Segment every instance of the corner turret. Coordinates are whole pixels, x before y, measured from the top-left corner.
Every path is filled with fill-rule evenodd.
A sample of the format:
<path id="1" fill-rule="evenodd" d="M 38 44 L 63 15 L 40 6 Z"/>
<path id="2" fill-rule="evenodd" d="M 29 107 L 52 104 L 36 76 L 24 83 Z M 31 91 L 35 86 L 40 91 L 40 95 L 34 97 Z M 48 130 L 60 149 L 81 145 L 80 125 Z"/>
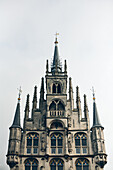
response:
<path id="1" fill-rule="evenodd" d="M 8 164 L 10 168 L 17 167 L 19 162 L 20 146 L 21 141 L 21 137 L 22 129 L 20 123 L 20 99 L 21 89 L 20 87 L 18 101 L 15 113 L 14 120 L 12 126 L 8 129 L 10 129 L 9 146 L 8 147 L 7 160 L 7 164 Z"/>
<path id="2" fill-rule="evenodd" d="M 100 123 L 100 122 L 97 110 L 95 99 L 95 94 L 93 89 L 93 125 L 91 129 L 92 132 L 91 133 L 92 146 L 95 157 L 96 168 L 97 167 L 98 167 L 102 169 L 104 168 L 104 166 L 107 162 L 107 157 L 105 149 L 104 133 L 103 132 L 104 128 Z"/>

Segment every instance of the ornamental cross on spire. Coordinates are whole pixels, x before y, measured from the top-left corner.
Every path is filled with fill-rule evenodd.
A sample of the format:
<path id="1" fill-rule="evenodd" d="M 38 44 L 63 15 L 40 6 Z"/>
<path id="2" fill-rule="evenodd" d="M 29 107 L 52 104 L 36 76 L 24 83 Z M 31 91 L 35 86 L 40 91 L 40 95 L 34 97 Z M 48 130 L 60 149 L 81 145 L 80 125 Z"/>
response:
<path id="1" fill-rule="evenodd" d="M 21 98 L 20 97 L 22 92 L 21 85 L 19 89 L 17 89 L 19 92 L 18 97 L 18 101 L 19 103 Z"/>

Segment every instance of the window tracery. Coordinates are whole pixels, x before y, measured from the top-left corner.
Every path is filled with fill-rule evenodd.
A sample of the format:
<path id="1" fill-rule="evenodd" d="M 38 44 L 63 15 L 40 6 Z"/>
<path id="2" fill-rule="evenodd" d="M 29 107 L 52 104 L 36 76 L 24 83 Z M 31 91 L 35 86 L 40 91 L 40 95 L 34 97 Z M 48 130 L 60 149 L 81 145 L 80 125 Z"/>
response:
<path id="1" fill-rule="evenodd" d="M 60 159 L 53 159 L 50 163 L 50 170 L 64 170 L 64 162 Z"/>
<path id="2" fill-rule="evenodd" d="M 54 83 L 52 89 L 52 93 L 61 93 L 61 85 L 58 83 Z"/>
<path id="3" fill-rule="evenodd" d="M 38 161 L 35 159 L 29 159 L 25 160 L 25 170 L 38 170 Z"/>
<path id="4" fill-rule="evenodd" d="M 64 116 L 64 112 L 65 108 L 63 103 L 59 100 L 56 100 L 52 101 L 52 102 L 49 107 L 50 112 L 50 116 Z"/>
<path id="5" fill-rule="evenodd" d="M 86 159 L 78 159 L 76 162 L 76 170 L 89 170 L 89 161 Z"/>
<path id="6" fill-rule="evenodd" d="M 75 149 L 77 154 L 86 154 L 87 152 L 87 137 L 85 133 L 77 133 L 75 136 Z"/>
<path id="7" fill-rule="evenodd" d="M 37 154 L 38 152 L 39 139 L 39 135 L 36 133 L 31 133 L 27 135 L 27 147 L 26 145 L 27 149 L 27 154 L 33 154 L 31 153 Z"/>
<path id="8" fill-rule="evenodd" d="M 51 135 L 51 153 L 54 154 L 62 154 L 63 150 L 63 135 L 58 133 L 55 133 Z"/>

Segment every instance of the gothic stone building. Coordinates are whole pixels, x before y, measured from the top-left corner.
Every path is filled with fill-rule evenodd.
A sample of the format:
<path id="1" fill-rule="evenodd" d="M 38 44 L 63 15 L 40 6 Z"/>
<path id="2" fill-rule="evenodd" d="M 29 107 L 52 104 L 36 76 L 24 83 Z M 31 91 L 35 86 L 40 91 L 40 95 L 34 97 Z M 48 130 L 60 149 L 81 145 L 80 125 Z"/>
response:
<path id="1" fill-rule="evenodd" d="M 35 86 L 32 106 L 31 119 L 29 116 L 29 93 L 27 96 L 23 128 L 21 127 L 20 120 L 20 98 L 19 96 L 13 123 L 11 127 L 9 128 L 10 130 L 9 142 L 7 156 L 7 163 L 11 170 L 103 170 L 104 166 L 107 162 L 107 157 L 105 149 L 104 135 L 103 132 L 104 128 L 100 123 L 98 115 L 96 105 L 95 98 L 93 95 L 93 125 L 90 129 L 90 123 L 87 103 L 86 99 L 86 95 L 84 95 L 84 117 L 82 117 L 81 103 L 79 91 L 79 86 L 76 87 L 76 108 L 74 105 L 72 82 L 71 78 L 69 78 L 69 95 L 67 95 L 68 88 L 67 87 L 68 76 L 67 73 L 67 64 L 65 59 L 64 65 L 64 69 L 62 70 L 61 62 L 60 61 L 58 51 L 58 43 L 56 37 L 54 55 L 50 71 L 48 61 L 47 59 L 45 80 L 46 84 L 46 100 L 44 97 L 44 78 L 42 78 L 41 86 L 40 90 L 39 109 L 37 106 L 37 87 Z"/>

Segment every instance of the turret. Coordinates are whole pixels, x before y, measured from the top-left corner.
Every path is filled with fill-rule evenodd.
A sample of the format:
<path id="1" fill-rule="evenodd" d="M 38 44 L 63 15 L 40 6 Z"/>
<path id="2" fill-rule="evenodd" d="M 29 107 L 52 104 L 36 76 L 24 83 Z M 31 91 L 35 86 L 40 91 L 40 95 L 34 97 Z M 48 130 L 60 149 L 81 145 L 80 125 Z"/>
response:
<path id="1" fill-rule="evenodd" d="M 87 102 L 86 95 L 84 93 L 84 118 L 86 119 L 88 130 L 90 128 L 89 121 L 89 114 Z"/>
<path id="2" fill-rule="evenodd" d="M 104 128 L 100 123 L 99 117 L 98 115 L 95 99 L 95 95 L 93 90 L 93 125 L 91 129 L 92 132 L 91 133 L 92 143 L 93 151 L 95 155 L 95 161 L 96 165 L 102 169 L 104 168 L 104 166 L 107 162 L 107 157 L 105 149 L 104 134 L 103 132 Z"/>
<path id="3" fill-rule="evenodd" d="M 8 148 L 7 159 L 7 163 L 10 167 L 11 168 L 15 167 L 18 164 L 19 160 L 20 149 L 21 137 L 21 133 L 22 129 L 20 123 L 20 98 L 21 90 L 20 88 L 19 93 L 18 101 L 17 105 L 14 118 L 12 126 L 9 128 L 10 130 L 9 144 Z"/>
<path id="4" fill-rule="evenodd" d="M 76 90 L 76 104 L 78 112 L 78 120 L 80 124 L 82 114 L 81 111 L 81 104 L 79 91 L 79 87 L 77 85 Z"/>
<path id="5" fill-rule="evenodd" d="M 43 106 L 44 96 L 44 78 L 42 76 L 41 82 L 40 95 L 39 107 L 41 110 Z"/>

